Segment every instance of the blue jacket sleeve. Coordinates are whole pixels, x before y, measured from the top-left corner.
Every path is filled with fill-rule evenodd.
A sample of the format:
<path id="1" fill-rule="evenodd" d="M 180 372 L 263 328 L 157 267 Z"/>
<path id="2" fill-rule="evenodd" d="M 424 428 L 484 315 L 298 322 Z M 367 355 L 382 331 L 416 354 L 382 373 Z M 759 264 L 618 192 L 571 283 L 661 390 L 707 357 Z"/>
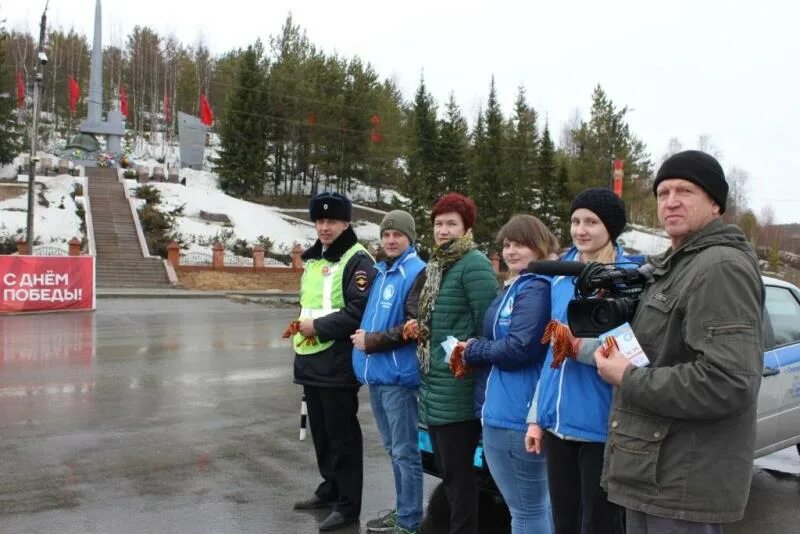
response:
<path id="1" fill-rule="evenodd" d="M 543 361 L 547 352 L 548 345 L 540 342 L 550 317 L 550 284 L 546 281 L 537 279 L 530 282 L 518 294 L 515 301 L 508 336 L 495 340 L 478 339 L 470 343 L 465 352 L 465 361 L 473 367 L 494 365 L 504 370 L 513 370 L 526 367 L 538 361 Z"/>

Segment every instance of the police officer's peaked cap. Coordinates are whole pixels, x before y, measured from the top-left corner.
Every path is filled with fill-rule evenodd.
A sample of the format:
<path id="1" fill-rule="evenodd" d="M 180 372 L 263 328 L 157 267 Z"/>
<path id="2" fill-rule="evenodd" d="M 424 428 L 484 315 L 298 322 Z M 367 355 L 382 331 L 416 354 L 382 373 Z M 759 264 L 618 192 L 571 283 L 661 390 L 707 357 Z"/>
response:
<path id="1" fill-rule="evenodd" d="M 332 219 L 346 221 L 351 221 L 352 204 L 350 200 L 342 194 L 335 192 L 323 192 L 312 197 L 309 207 L 310 218 L 313 222 L 319 219 Z"/>

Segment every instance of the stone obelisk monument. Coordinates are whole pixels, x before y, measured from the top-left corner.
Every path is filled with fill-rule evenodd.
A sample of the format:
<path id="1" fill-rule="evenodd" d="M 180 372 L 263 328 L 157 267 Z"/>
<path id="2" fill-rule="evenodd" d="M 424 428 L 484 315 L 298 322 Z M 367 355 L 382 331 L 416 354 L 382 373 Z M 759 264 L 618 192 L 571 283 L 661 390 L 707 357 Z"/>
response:
<path id="1" fill-rule="evenodd" d="M 119 101 L 114 99 L 105 121 L 103 117 L 103 97 L 102 74 L 103 69 L 102 56 L 102 31 L 101 0 L 96 0 L 94 34 L 90 70 L 90 82 L 87 118 L 80 124 L 79 132 L 106 136 L 106 151 L 118 156 L 121 152 L 121 140 L 125 132 L 124 119 L 119 107 Z"/>

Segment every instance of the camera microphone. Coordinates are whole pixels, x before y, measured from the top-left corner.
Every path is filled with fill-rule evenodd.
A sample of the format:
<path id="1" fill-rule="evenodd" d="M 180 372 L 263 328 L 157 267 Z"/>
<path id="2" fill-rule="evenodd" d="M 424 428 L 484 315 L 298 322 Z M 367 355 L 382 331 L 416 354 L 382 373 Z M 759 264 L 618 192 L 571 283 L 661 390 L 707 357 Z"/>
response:
<path id="1" fill-rule="evenodd" d="M 548 276 L 559 276 L 576 277 L 576 288 L 582 295 L 589 295 L 597 290 L 618 285 L 625 286 L 643 286 L 653 278 L 652 274 L 654 269 L 653 265 L 647 264 L 642 266 L 622 267 L 623 264 L 604 264 L 596 262 L 585 263 L 573 261 L 560 261 L 543 260 L 529 262 L 528 270 L 536 274 Z"/>
<path id="2" fill-rule="evenodd" d="M 580 275 L 586 266 L 583 262 L 571 261 L 542 260 L 529 262 L 528 269 L 533 273 L 548 276 L 566 276 L 575 277 Z"/>

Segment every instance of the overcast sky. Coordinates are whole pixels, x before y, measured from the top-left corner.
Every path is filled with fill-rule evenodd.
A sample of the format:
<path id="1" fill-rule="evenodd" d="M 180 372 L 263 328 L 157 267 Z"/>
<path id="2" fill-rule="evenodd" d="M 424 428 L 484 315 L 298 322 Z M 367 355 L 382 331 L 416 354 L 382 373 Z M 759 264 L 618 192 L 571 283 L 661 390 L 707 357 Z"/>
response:
<path id="1" fill-rule="evenodd" d="M 763 0 L 745 2 L 700 0 L 642 1 L 484 1 L 407 0 L 403 2 L 330 0 L 196 2 L 185 0 L 103 0 L 104 44 L 121 44 L 134 25 L 146 25 L 163 34 L 174 33 L 185 45 L 203 41 L 216 54 L 278 33 L 289 11 L 317 47 L 349 57 L 356 55 L 371 63 L 382 76 L 394 78 L 408 100 L 412 98 L 422 71 L 430 91 L 441 104 L 452 90 L 470 122 L 488 94 L 490 78 L 494 74 L 504 114 L 508 117 L 519 85 L 526 87 L 529 102 L 549 122 L 556 142 L 564 125 L 577 110 L 588 119 L 591 91 L 599 82 L 617 105 L 633 109 L 628 118 L 633 132 L 645 142 L 655 162 L 659 164 L 671 137 L 678 137 L 685 148 L 695 148 L 699 136 L 706 134 L 720 151 L 726 171 L 735 166 L 749 172 L 749 204 L 760 217 L 764 205 L 773 207 L 776 222 L 800 222 L 800 165 L 798 158 L 800 114 L 800 4 L 791 0 Z M 85 32 L 91 44 L 95 0 L 49 0 L 48 25 Z M 25 30 L 38 36 L 38 21 L 46 0 L 0 0 L 0 13 L 8 29 Z"/>

